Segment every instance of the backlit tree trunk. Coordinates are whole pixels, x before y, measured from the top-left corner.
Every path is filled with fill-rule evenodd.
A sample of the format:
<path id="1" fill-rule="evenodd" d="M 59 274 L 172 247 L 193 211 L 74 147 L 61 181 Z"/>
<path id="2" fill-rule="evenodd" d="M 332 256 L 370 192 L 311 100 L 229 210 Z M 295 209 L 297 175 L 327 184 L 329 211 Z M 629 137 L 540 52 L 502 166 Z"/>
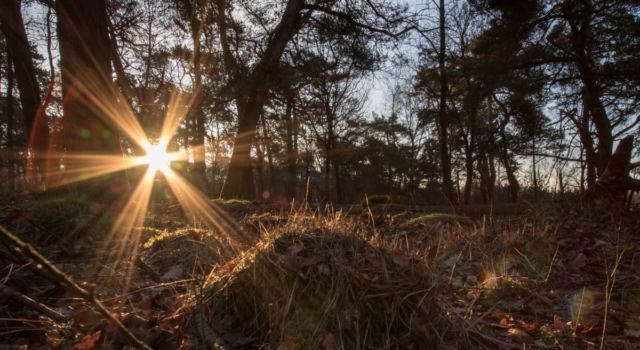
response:
<path id="1" fill-rule="evenodd" d="M 297 158 L 297 153 L 294 135 L 294 121 L 293 117 L 294 109 L 294 100 L 292 97 L 288 96 L 286 100 L 285 123 L 286 121 L 286 140 L 287 162 L 287 167 L 286 192 L 287 198 L 290 200 L 296 198 L 297 176 L 296 164 Z"/>
<path id="2" fill-rule="evenodd" d="M 106 6 L 104 0 L 86 0 L 82 1 L 60 0 L 56 2 L 58 18 L 58 37 L 60 49 L 62 72 L 63 106 L 63 117 L 61 141 L 68 153 L 97 154 L 120 154 L 119 140 L 116 127 L 110 119 L 105 106 L 114 106 L 115 96 L 110 60 L 110 45 L 108 35 Z M 112 182 L 108 188 L 115 192 L 119 184 Z"/>
<path id="3" fill-rule="evenodd" d="M 447 108 L 446 106 L 448 90 L 447 75 L 445 64 L 446 45 L 445 16 L 444 0 L 440 0 L 439 7 L 439 30 L 440 36 L 439 59 L 440 85 L 440 97 L 438 119 L 439 149 L 441 165 L 442 189 L 445 196 L 448 201 L 453 204 L 457 203 L 457 198 L 454 192 L 451 177 L 451 163 L 448 144 L 448 131 Z"/>
<path id="4" fill-rule="evenodd" d="M 8 51 L 11 52 L 17 86 L 20 93 L 20 98 L 24 119 L 25 130 L 29 140 L 33 158 L 37 160 L 34 164 L 36 171 L 43 170 L 42 162 L 49 144 L 49 130 L 47 121 L 43 112 L 38 119 L 38 110 L 41 101 L 39 84 L 36 78 L 36 72 L 20 9 L 20 2 L 16 0 L 0 0 L 0 18 L 2 22 L 2 30 L 6 38 Z"/>

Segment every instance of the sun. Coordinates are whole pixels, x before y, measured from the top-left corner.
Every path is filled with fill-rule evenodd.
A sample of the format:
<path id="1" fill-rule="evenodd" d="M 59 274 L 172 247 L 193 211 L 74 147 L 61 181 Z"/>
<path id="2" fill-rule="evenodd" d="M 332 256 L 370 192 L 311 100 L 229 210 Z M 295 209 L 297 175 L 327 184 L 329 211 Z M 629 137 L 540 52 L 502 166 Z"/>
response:
<path id="1" fill-rule="evenodd" d="M 168 173 L 170 169 L 171 162 L 177 159 L 176 155 L 172 153 L 168 153 L 166 149 L 166 143 L 160 142 L 156 144 L 150 144 L 145 147 L 146 154 L 143 158 L 143 162 L 149 165 L 149 171 L 154 173 L 159 171 L 164 173 Z"/>

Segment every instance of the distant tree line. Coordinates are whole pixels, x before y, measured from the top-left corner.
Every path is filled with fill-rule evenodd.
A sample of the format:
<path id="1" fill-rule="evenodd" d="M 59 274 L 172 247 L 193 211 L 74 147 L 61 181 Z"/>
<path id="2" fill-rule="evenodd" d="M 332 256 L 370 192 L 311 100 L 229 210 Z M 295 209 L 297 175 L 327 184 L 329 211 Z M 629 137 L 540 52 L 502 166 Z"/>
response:
<path id="1" fill-rule="evenodd" d="M 288 201 L 310 196 L 317 201 L 355 202 L 367 194 L 389 194 L 407 203 L 488 203 L 499 199 L 517 202 L 524 189 L 528 195 L 589 191 L 606 170 L 618 140 L 639 133 L 640 73 L 640 3 L 632 0 L 449 0 L 414 8 L 386 0 L 300 0 L 256 1 L 232 0 L 23 0 L 1 0 L 0 71 L 0 175 L 3 192 L 45 189 L 44 173 L 68 168 L 65 153 L 136 155 L 142 152 L 113 119 L 120 109 L 131 109 L 150 139 L 155 139 L 176 95 L 187 96 L 186 113 L 169 148 L 189 152 L 192 160 L 179 170 L 209 196 L 269 201 Z M 389 108 L 371 113 L 367 108 L 367 94 L 374 74 L 391 66 L 410 74 L 387 87 Z"/>

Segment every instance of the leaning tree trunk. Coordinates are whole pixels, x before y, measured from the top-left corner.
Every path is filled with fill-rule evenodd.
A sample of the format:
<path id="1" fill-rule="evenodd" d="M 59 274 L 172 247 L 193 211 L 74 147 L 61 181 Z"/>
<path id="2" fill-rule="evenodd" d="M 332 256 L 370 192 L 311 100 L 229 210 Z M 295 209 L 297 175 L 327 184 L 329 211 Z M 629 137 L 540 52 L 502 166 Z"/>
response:
<path id="1" fill-rule="evenodd" d="M 271 74 L 276 70 L 286 47 L 289 42 L 299 30 L 301 25 L 303 8 L 305 4 L 304 0 L 289 0 L 280 21 L 271 35 L 263 56 L 252 71 L 242 81 L 245 86 L 237 89 L 235 98 L 238 105 L 238 128 L 235 139 L 228 172 L 221 193 L 221 197 L 228 197 L 252 198 L 253 188 L 253 174 L 251 164 L 250 150 L 258 122 L 264 106 L 268 99 L 268 95 L 271 83 Z M 228 45 L 222 45 L 225 52 L 225 61 L 233 61 Z M 226 30 L 224 26 L 224 19 L 218 19 L 222 30 Z M 230 69 L 236 65 L 232 62 L 226 62 Z M 221 34 L 221 39 L 226 39 L 226 34 Z M 237 74 L 237 71 L 230 71 L 231 74 Z"/>
<path id="2" fill-rule="evenodd" d="M 603 173 L 598 179 L 594 186 L 587 191 L 586 198 L 591 201 L 600 201 L 622 205 L 624 204 L 628 191 L 640 191 L 640 180 L 634 179 L 630 177 L 630 171 L 639 165 L 638 163 L 631 164 L 631 158 L 632 154 L 634 137 L 630 135 L 620 141 L 614 153 L 610 158 L 608 164 Z"/>

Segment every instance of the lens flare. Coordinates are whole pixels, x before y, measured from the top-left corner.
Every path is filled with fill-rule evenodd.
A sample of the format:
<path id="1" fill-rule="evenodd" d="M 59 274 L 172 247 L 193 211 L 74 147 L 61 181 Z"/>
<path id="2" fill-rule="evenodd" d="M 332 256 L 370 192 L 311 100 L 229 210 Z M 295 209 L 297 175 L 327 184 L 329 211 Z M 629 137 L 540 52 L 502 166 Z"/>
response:
<path id="1" fill-rule="evenodd" d="M 161 141 L 157 144 L 150 144 L 145 146 L 146 155 L 142 157 L 141 162 L 148 165 L 150 171 L 154 174 L 159 171 L 163 173 L 168 173 L 170 169 L 171 162 L 175 161 L 179 159 L 179 154 L 175 153 L 168 153 L 166 143 Z"/>

